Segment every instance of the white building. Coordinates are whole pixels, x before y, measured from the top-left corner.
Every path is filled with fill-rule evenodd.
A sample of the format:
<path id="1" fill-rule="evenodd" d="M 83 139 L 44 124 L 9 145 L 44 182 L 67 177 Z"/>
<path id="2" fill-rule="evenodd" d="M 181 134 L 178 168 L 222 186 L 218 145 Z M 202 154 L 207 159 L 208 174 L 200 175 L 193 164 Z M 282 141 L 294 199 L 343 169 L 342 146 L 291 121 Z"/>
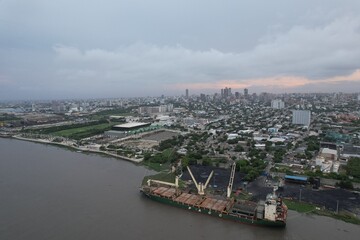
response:
<path id="1" fill-rule="evenodd" d="M 169 105 L 152 106 L 141 106 L 138 108 L 138 112 L 141 114 L 145 113 L 152 114 L 161 113 L 172 112 L 173 110 L 173 104 L 167 104 Z"/>
<path id="2" fill-rule="evenodd" d="M 301 125 L 308 126 L 310 125 L 311 117 L 311 112 L 308 110 L 293 110 L 292 123 L 293 124 L 297 124 Z"/>
<path id="3" fill-rule="evenodd" d="M 286 106 L 285 105 L 283 101 L 279 99 L 274 99 L 276 100 L 272 100 L 271 103 L 271 107 L 274 109 L 282 109 Z"/>
<path id="4" fill-rule="evenodd" d="M 340 165 L 340 164 L 338 161 L 338 155 L 337 150 L 335 150 L 327 148 L 322 148 L 320 151 L 319 155 L 317 156 L 315 160 L 315 164 L 316 166 L 320 166 L 321 171 L 325 173 L 328 173 L 333 172 L 338 173 Z"/>

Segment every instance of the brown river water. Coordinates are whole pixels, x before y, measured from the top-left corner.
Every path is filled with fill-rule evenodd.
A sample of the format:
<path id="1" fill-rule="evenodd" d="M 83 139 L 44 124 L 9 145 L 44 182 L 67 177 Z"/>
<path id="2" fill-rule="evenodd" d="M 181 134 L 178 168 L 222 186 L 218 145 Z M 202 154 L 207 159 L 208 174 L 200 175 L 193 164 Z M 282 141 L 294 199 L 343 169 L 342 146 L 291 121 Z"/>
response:
<path id="1" fill-rule="evenodd" d="M 59 147 L 16 140 L 0 138 L 0 240 L 47 240 L 64 239 L 68 240 L 129 239 L 239 239 L 243 240 L 252 239 L 324 239 L 328 240 L 333 239 L 349 240 L 359 239 L 360 233 L 360 226 L 321 216 L 305 215 L 290 211 L 286 229 L 273 229 L 246 225 L 202 215 L 154 202 L 142 196 L 138 190 L 143 176 L 150 173 L 145 168 L 126 161 L 93 154 L 78 153 Z"/>

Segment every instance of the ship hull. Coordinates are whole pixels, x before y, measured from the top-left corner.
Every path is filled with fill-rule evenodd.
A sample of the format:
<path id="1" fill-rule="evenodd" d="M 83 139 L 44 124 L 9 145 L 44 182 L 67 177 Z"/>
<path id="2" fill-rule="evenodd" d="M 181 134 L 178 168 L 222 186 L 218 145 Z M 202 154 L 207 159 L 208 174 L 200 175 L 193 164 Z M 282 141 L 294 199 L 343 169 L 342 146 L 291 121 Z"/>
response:
<path id="1" fill-rule="evenodd" d="M 234 221 L 247 224 L 264 226 L 271 227 L 275 227 L 282 228 L 286 226 L 286 223 L 281 221 L 270 221 L 259 219 L 255 219 L 252 217 L 245 217 L 247 216 L 242 217 L 236 216 L 225 212 L 221 212 L 202 208 L 196 206 L 192 206 L 187 204 L 184 204 L 174 201 L 171 199 L 156 195 L 147 192 L 141 191 L 144 195 L 152 200 L 165 204 L 191 211 L 220 218 Z"/>

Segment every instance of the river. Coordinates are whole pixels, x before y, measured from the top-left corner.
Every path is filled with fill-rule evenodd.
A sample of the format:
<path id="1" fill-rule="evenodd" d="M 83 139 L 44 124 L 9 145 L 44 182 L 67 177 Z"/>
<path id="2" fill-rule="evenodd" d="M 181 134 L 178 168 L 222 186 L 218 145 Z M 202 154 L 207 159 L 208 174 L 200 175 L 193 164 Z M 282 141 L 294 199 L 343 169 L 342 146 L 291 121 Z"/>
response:
<path id="1" fill-rule="evenodd" d="M 80 153 L 54 146 L 16 140 L 0 138 L 0 240 L 54 240 L 129 239 L 232 239 L 292 239 L 296 240 L 305 239 L 357 239 L 360 235 L 360 226 L 325 217 L 302 215 L 290 210 L 286 229 L 273 229 L 246 225 L 202 215 L 154 202 L 142 196 L 139 192 L 139 185 L 147 170 L 132 163 L 125 161 L 93 154 Z"/>

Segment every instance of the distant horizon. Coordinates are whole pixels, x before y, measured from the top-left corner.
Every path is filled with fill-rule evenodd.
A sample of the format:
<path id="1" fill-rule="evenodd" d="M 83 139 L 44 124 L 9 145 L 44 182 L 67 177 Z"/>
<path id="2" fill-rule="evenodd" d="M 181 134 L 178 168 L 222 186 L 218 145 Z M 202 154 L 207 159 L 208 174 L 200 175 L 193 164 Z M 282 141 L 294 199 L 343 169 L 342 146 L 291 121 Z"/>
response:
<path id="1" fill-rule="evenodd" d="M 9 102 L 13 102 L 36 101 L 57 101 L 80 100 L 114 100 L 123 99 L 146 98 L 161 98 L 162 96 L 167 97 L 185 97 L 185 90 L 183 94 L 175 95 L 167 95 L 165 94 L 149 96 L 151 95 L 144 96 L 140 96 L 120 97 L 122 96 L 114 97 L 82 97 L 56 98 L 50 98 L 44 99 L 46 98 L 20 99 L 0 99 L 0 103 Z M 265 92 L 251 92 L 249 88 L 249 95 L 255 93 L 258 95 L 265 93 L 275 95 L 280 95 L 303 94 L 310 94 L 308 95 L 317 94 L 341 94 L 356 95 L 360 95 L 360 91 L 354 92 L 340 92 L 342 91 L 334 92 L 285 92 L 281 93 Z M 200 96 L 200 94 L 204 94 L 212 96 L 216 94 L 220 95 L 220 90 L 217 92 L 212 92 L 212 93 L 201 91 L 195 93 L 191 93 L 191 89 L 189 89 L 189 97 L 194 96 Z M 233 98 L 235 96 L 235 92 L 239 92 L 241 96 L 245 96 L 244 95 L 243 91 L 235 90 L 231 89 Z"/>

